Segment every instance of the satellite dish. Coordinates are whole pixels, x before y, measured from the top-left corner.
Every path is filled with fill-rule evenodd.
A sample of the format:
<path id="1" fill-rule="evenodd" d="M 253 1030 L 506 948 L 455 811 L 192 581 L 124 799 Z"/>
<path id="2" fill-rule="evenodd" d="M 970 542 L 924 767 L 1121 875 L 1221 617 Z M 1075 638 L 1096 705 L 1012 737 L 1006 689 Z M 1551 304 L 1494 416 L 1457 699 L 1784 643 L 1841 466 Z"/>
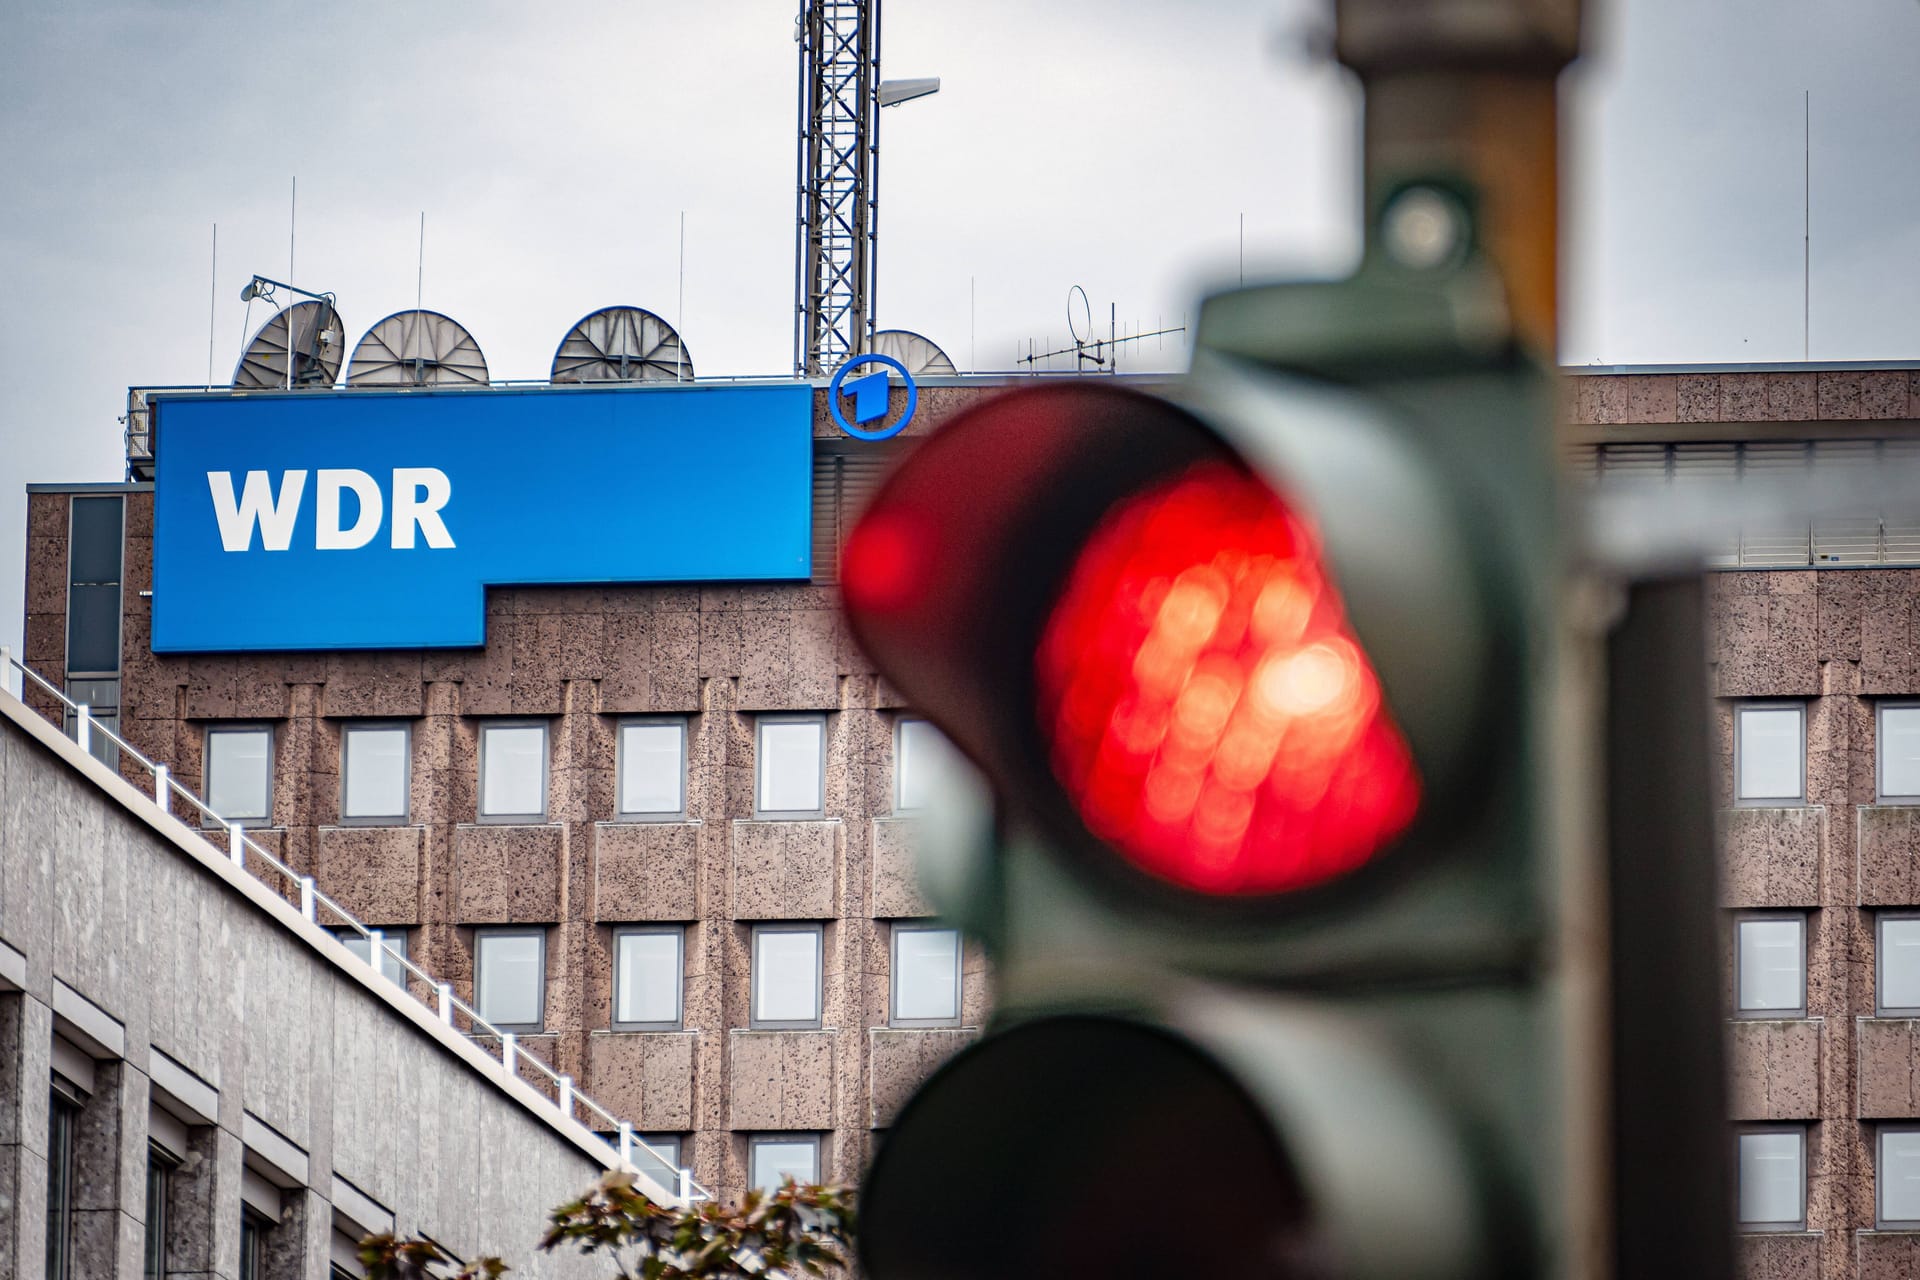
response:
<path id="1" fill-rule="evenodd" d="M 356 346 L 346 379 L 349 386 L 487 385 L 488 379 L 486 360 L 474 339 L 461 325 L 439 312 L 410 309 L 390 315 L 373 326 Z"/>
<path id="2" fill-rule="evenodd" d="M 680 335 L 658 315 L 637 307 L 617 306 L 596 311 L 583 318 L 566 334 L 555 353 L 550 381 L 572 383 L 619 381 L 691 381 L 694 377 L 694 367 Z"/>
<path id="3" fill-rule="evenodd" d="M 867 346 L 868 353 L 888 356 L 900 362 L 912 377 L 956 375 L 958 371 L 951 359 L 931 340 L 915 332 L 903 330 L 883 330 L 873 334 Z"/>
<path id="4" fill-rule="evenodd" d="M 343 352 L 343 327 L 331 302 L 313 300 L 298 302 L 279 311 L 260 328 L 246 348 L 234 372 L 232 384 L 235 389 L 280 389 L 288 386 L 288 359 L 290 342 L 293 361 L 293 387 L 331 386 L 338 376 Z"/>

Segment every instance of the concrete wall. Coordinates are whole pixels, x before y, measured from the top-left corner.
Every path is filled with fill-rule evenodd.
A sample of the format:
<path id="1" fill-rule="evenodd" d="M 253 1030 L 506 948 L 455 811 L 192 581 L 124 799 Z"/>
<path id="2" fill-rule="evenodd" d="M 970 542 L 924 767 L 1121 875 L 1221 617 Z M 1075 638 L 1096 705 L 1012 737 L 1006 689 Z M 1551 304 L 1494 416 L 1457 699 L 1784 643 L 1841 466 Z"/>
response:
<path id="1" fill-rule="evenodd" d="M 602 1170 L 605 1147 L 383 979 L 225 857 L 8 697 L 0 693 L 0 1277 L 41 1275 L 45 1245 L 50 1074 L 56 1034 L 95 1060 L 76 1149 L 75 1277 L 140 1276 L 151 1108 L 157 1105 L 183 1122 L 191 1150 L 174 1179 L 169 1274 L 231 1278 L 238 1267 L 243 1171 L 251 1168 L 282 1188 L 283 1219 L 269 1232 L 266 1255 L 273 1280 L 324 1280 L 338 1212 L 360 1228 L 428 1234 L 462 1257 L 497 1252 L 527 1276 L 602 1276 L 605 1268 L 533 1253 L 546 1211 L 587 1187 Z"/>

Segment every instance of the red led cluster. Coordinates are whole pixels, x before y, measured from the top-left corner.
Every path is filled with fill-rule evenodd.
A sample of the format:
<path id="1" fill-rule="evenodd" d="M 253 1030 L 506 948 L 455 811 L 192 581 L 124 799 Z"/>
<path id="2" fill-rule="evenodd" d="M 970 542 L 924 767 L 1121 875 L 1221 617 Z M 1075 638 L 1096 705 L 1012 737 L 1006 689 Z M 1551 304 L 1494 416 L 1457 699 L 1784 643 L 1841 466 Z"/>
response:
<path id="1" fill-rule="evenodd" d="M 1255 477 L 1225 463 L 1209 461 L 1136 495 L 1108 512 L 1081 552 L 1045 627 L 1036 656 L 1040 724 L 1050 743 L 1053 770 L 1090 829 L 1143 871 L 1186 888 L 1217 895 L 1267 895 L 1321 885 L 1364 863 L 1411 822 L 1419 804 L 1420 784 L 1404 739 L 1385 705 L 1376 673 L 1347 626 L 1339 596 L 1326 576 L 1312 531 Z"/>

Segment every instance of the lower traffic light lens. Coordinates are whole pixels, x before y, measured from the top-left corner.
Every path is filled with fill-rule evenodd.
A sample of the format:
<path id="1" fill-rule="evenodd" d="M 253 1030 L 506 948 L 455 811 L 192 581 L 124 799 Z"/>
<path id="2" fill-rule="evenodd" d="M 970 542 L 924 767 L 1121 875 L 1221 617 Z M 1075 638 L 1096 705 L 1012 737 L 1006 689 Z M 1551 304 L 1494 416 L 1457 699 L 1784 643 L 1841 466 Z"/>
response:
<path id="1" fill-rule="evenodd" d="M 1406 743 L 1385 704 L 1376 673 L 1348 627 L 1337 592 L 1325 572 L 1312 531 L 1266 485 L 1233 464 L 1209 460 L 1117 504 L 1089 537 L 1045 626 L 1035 659 L 1041 727 L 1049 742 L 1053 770 L 1089 828 L 1139 869 L 1180 886 L 1213 895 L 1269 895 L 1317 886 L 1361 866 L 1412 821 L 1421 790 Z"/>

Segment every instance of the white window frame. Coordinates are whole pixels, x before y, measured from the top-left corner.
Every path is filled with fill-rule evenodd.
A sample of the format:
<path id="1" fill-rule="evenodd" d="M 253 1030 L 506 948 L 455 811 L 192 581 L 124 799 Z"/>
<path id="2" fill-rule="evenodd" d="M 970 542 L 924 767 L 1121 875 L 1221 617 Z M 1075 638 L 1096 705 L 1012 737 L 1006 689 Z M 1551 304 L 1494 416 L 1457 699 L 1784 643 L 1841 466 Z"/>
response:
<path id="1" fill-rule="evenodd" d="M 1920 911 L 1898 909 L 1876 911 L 1874 930 L 1875 963 L 1874 982 L 1875 1016 L 1887 1018 L 1920 1018 L 1920 1006 L 1896 1006 L 1887 1004 L 1883 997 L 1886 987 L 1886 960 L 1889 950 L 1885 940 L 1885 925 L 1891 922 L 1912 922 L 1920 925 Z"/>
<path id="2" fill-rule="evenodd" d="M 219 819 L 244 825 L 271 825 L 277 761 L 277 747 L 273 725 L 255 722 L 207 724 L 203 735 L 202 786 L 209 805 L 213 794 L 213 741 L 216 736 L 255 733 L 264 734 L 267 739 L 265 812 L 260 814 L 219 814 Z M 210 815 L 203 815 L 203 825 L 212 827 L 224 824 Z"/>
<path id="3" fill-rule="evenodd" d="M 826 815 L 826 788 L 825 783 L 828 748 L 826 717 L 825 713 L 765 713 L 756 716 L 753 782 L 753 809 L 755 819 L 794 820 L 818 819 Z M 784 810 L 767 809 L 762 806 L 763 784 L 770 757 L 765 747 L 765 728 L 776 724 L 811 724 L 818 727 L 820 743 L 819 768 L 816 784 L 819 806 L 810 809 Z"/>
<path id="4" fill-rule="evenodd" d="M 1736 703 L 1734 709 L 1733 732 L 1733 803 L 1735 807 L 1764 808 L 1804 807 L 1807 803 L 1807 706 L 1803 700 L 1755 700 Z M 1742 758 L 1740 720 L 1744 714 L 1755 711 L 1774 712 L 1791 710 L 1797 713 L 1799 720 L 1799 785 L 1797 795 L 1790 797 L 1762 797 L 1746 798 L 1741 795 Z"/>
<path id="5" fill-rule="evenodd" d="M 352 721 L 341 725 L 339 824 L 345 826 L 396 826 L 409 824 L 411 812 L 412 724 L 405 721 Z M 402 733 L 404 741 L 401 787 L 403 806 L 399 814 L 377 815 L 356 815 L 348 813 L 348 789 L 350 744 L 353 733 L 367 731 Z"/>
<path id="6" fill-rule="evenodd" d="M 409 930 L 404 927 L 390 929 L 382 928 L 372 931 L 380 933 L 383 951 L 392 952 L 381 956 L 380 973 L 403 988 L 407 987 L 409 974 L 402 961 L 409 956 Z M 332 930 L 339 940 L 361 964 L 373 965 L 369 957 L 355 950 L 356 943 L 371 953 L 371 938 L 351 926 Z"/>
<path id="7" fill-rule="evenodd" d="M 483 971 L 481 960 L 484 939 L 533 936 L 538 942 L 537 972 L 535 981 L 536 1017 L 532 1023 L 506 1023 L 487 1020 L 494 1028 L 518 1034 L 539 1034 L 544 1032 L 547 932 L 546 926 L 477 927 L 474 932 L 473 957 L 474 1010 L 482 1016 L 486 1004 L 482 984 Z"/>
<path id="8" fill-rule="evenodd" d="M 1885 772 L 1886 758 L 1884 748 L 1887 736 L 1885 732 L 1885 719 L 1887 711 L 1909 711 L 1920 716 L 1920 700 L 1894 698 L 1881 701 L 1875 707 L 1875 769 L 1876 803 L 1886 805 L 1920 805 L 1920 793 L 1911 794 L 1890 792 L 1885 788 Z"/>
<path id="9" fill-rule="evenodd" d="M 822 1028 L 824 1015 L 824 927 L 821 923 L 765 922 L 753 924 L 750 938 L 749 997 L 749 1030 L 817 1030 Z M 766 1019 L 759 1016 L 759 977 L 761 970 L 761 941 L 763 937 L 781 933 L 811 933 L 814 937 L 815 964 L 813 973 L 815 1014 L 811 1019 Z"/>
<path id="10" fill-rule="evenodd" d="M 1733 982 L 1732 1017 L 1744 1020 L 1785 1020 L 1806 1018 L 1807 1012 L 1809 913 L 1802 911 L 1746 911 L 1735 915 L 1733 930 Z M 1741 961 L 1740 928 L 1746 923 L 1791 922 L 1799 925 L 1800 1003 L 1791 1007 L 1746 1010 L 1740 1007 Z"/>
<path id="11" fill-rule="evenodd" d="M 1757 1234 L 1806 1232 L 1807 1228 L 1807 1198 L 1809 1151 L 1809 1132 L 1806 1124 L 1757 1124 L 1739 1126 L 1736 1132 L 1735 1184 L 1735 1214 L 1740 1232 Z M 1800 1213 L 1798 1219 L 1775 1221 L 1748 1221 L 1739 1217 L 1739 1173 L 1738 1144 L 1741 1138 L 1771 1134 L 1793 1134 L 1799 1139 L 1799 1167 L 1800 1177 L 1799 1200 Z"/>
<path id="12" fill-rule="evenodd" d="M 961 1026 L 964 1006 L 964 939 L 956 928 L 933 921 L 904 921 L 893 924 L 889 944 L 889 997 L 888 1002 L 889 1026 L 901 1028 L 948 1028 Z M 914 933 L 949 933 L 954 935 L 954 971 L 955 1013 L 950 1017 L 933 1018 L 903 1017 L 899 1015 L 901 966 L 900 943 L 904 935 Z"/>
<path id="13" fill-rule="evenodd" d="M 774 1132 L 749 1135 L 747 1167 L 749 1190 L 760 1189 L 754 1175 L 758 1148 L 767 1145 L 810 1145 L 813 1153 L 813 1184 L 820 1184 L 823 1178 L 821 1141 L 818 1133 L 785 1133 Z M 778 1187 L 765 1188 L 770 1193 Z"/>
<path id="14" fill-rule="evenodd" d="M 1879 1230 L 1920 1230 L 1920 1217 L 1893 1220 L 1885 1215 L 1886 1176 L 1885 1139 L 1893 1134 L 1906 1134 L 1920 1137 L 1920 1126 L 1912 1122 L 1895 1122 L 1877 1125 L 1874 1158 L 1875 1186 L 1875 1228 Z"/>
<path id="15" fill-rule="evenodd" d="M 615 927 L 613 937 L 610 1027 L 616 1031 L 650 1032 L 683 1030 L 685 1014 L 685 987 L 686 929 L 682 924 L 667 925 L 647 924 Z M 621 948 L 624 938 L 663 936 L 674 939 L 676 976 L 674 1017 L 670 1020 L 650 1021 L 624 1021 L 619 1018 L 622 975 Z"/>
<path id="16" fill-rule="evenodd" d="M 615 724 L 615 812 L 617 820 L 625 822 L 670 822 L 685 821 L 688 810 L 688 750 L 690 727 L 686 717 L 624 717 Z M 679 730 L 679 751 L 677 777 L 678 805 L 673 810 L 653 811 L 637 811 L 627 809 L 624 791 L 627 729 L 636 727 L 671 727 Z"/>
<path id="17" fill-rule="evenodd" d="M 543 825 L 548 821 L 552 748 L 550 725 L 546 720 L 520 718 L 483 721 L 479 727 L 477 758 L 476 813 L 478 823 L 500 825 Z M 487 743 L 490 730 L 499 729 L 529 729 L 539 729 L 542 740 L 540 759 L 541 772 L 539 790 L 541 804 L 538 812 L 489 814 L 486 809 Z"/>

